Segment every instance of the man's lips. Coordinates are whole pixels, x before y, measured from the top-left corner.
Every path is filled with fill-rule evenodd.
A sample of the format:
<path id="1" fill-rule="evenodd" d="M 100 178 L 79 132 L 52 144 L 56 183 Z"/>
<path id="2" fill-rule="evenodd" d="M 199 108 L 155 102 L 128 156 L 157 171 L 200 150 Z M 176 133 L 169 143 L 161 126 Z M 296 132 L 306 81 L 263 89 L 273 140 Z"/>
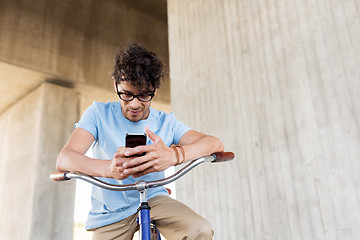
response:
<path id="1" fill-rule="evenodd" d="M 129 112 L 133 115 L 137 115 L 143 111 L 141 110 L 129 110 Z"/>

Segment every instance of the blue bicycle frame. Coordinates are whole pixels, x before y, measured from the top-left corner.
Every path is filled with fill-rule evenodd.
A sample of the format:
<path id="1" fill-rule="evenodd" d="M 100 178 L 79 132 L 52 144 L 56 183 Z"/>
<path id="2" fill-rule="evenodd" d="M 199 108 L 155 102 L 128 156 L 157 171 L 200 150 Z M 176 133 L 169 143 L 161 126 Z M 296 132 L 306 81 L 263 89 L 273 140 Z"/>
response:
<path id="1" fill-rule="evenodd" d="M 184 167 L 171 176 L 167 178 L 155 181 L 148 182 L 144 181 L 139 181 L 133 184 L 121 185 L 115 185 L 104 182 L 94 177 L 80 173 L 64 172 L 57 172 L 50 175 L 50 179 L 54 181 L 63 181 L 73 179 L 80 179 L 102 188 L 115 191 L 122 191 L 137 190 L 140 195 L 140 204 L 138 210 L 138 215 L 140 238 L 142 240 L 151 240 L 151 227 L 150 212 L 150 208 L 147 201 L 146 189 L 151 188 L 162 186 L 170 183 L 178 179 L 197 166 L 202 163 L 207 162 L 213 162 L 211 163 L 219 162 L 228 161 L 233 159 L 235 155 L 231 152 L 220 152 L 214 154 L 196 159 L 192 161 Z M 158 232 L 157 239 L 160 240 L 160 235 Z"/>
<path id="2" fill-rule="evenodd" d="M 139 221 L 140 235 L 140 239 L 144 240 L 151 239 L 150 218 L 150 208 L 148 204 L 141 203 L 139 215 Z"/>
<path id="3" fill-rule="evenodd" d="M 147 201 L 146 190 L 146 182 L 144 181 L 138 181 L 140 182 L 136 182 L 137 190 L 139 191 L 140 197 L 140 205 L 138 209 L 138 221 L 139 225 L 140 239 L 143 240 L 148 240 L 152 239 L 151 236 L 151 226 L 150 211 L 150 207 Z M 161 240 L 159 232 L 157 232 L 157 240 Z"/>

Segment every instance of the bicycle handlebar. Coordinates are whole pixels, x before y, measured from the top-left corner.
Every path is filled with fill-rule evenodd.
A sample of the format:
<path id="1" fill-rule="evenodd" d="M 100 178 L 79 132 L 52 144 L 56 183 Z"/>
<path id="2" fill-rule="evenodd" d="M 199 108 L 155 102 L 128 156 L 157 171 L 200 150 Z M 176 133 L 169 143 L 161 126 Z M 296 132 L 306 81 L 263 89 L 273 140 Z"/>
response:
<path id="1" fill-rule="evenodd" d="M 55 181 L 63 181 L 70 180 L 70 178 L 66 177 L 66 174 L 70 173 L 68 172 L 70 171 L 66 171 L 64 172 L 55 172 L 50 175 L 50 180 Z"/>
<path id="2" fill-rule="evenodd" d="M 234 159 L 235 156 L 233 152 L 215 152 L 217 153 L 213 153 L 212 156 L 214 156 L 215 159 L 212 161 L 213 163 L 218 162 L 230 161 L 230 160 Z"/>
<path id="3" fill-rule="evenodd" d="M 92 184 L 99 187 L 110 190 L 116 191 L 120 191 L 137 190 L 157 187 L 165 185 L 170 183 L 178 179 L 197 166 L 202 163 L 207 162 L 213 162 L 211 163 L 222 162 L 231 160 L 236 156 L 231 152 L 219 152 L 211 154 L 210 156 L 201 157 L 192 161 L 174 174 L 166 178 L 159 180 L 147 182 L 145 181 L 139 181 L 133 184 L 121 185 L 116 185 L 107 183 L 100 180 L 92 176 L 87 175 L 82 173 L 73 173 L 68 171 L 64 172 L 55 172 L 50 175 L 50 179 L 53 181 L 64 181 L 69 180 L 74 178 L 83 180 Z"/>

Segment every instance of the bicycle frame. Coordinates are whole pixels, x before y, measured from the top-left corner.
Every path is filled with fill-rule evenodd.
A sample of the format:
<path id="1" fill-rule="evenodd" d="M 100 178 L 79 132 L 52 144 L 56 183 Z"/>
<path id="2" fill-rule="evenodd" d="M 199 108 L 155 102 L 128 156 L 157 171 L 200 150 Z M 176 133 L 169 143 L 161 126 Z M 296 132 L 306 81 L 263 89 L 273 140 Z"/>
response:
<path id="1" fill-rule="evenodd" d="M 57 172 L 50 175 L 50 179 L 54 181 L 63 181 L 73 179 L 79 179 L 90 183 L 94 185 L 108 190 L 117 191 L 123 191 L 138 190 L 140 197 L 140 204 L 138 210 L 139 227 L 140 237 L 141 240 L 151 240 L 151 231 L 150 208 L 147 201 L 146 189 L 151 188 L 162 186 L 170 183 L 175 181 L 181 177 L 200 164 L 206 162 L 212 162 L 212 163 L 232 160 L 236 156 L 231 152 L 221 152 L 217 153 L 213 153 L 212 155 L 199 158 L 192 161 L 174 174 L 166 178 L 154 181 L 147 182 L 143 180 L 137 182 L 133 184 L 121 185 L 116 185 L 107 183 L 100 180 L 92 176 L 86 175 L 81 173 L 63 172 Z M 158 235 L 158 239 L 160 239 L 159 234 Z"/>

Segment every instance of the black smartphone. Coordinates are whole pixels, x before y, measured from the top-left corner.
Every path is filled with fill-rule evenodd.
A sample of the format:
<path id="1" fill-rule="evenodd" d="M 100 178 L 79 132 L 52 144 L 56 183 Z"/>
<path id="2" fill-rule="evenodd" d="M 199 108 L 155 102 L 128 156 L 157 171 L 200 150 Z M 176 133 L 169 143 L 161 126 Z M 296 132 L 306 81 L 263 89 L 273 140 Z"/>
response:
<path id="1" fill-rule="evenodd" d="M 146 145 L 147 139 L 147 137 L 145 133 L 140 134 L 138 133 L 128 133 L 126 134 L 125 143 L 125 147 L 133 148 L 140 145 Z M 137 155 L 135 156 L 142 156 L 146 154 L 144 152 L 143 154 Z"/>

